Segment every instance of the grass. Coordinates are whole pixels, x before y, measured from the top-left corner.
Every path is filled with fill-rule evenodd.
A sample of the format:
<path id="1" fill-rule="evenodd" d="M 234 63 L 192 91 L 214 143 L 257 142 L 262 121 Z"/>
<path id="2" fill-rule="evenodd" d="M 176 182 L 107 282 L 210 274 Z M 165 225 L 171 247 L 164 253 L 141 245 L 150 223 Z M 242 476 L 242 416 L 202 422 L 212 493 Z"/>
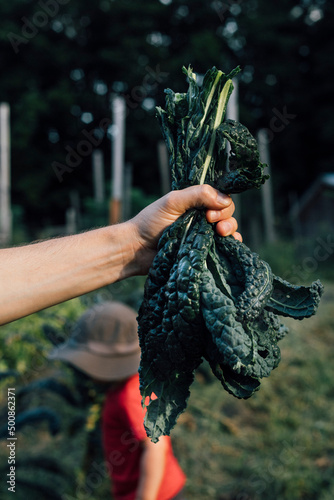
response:
<path id="1" fill-rule="evenodd" d="M 334 362 L 334 318 L 332 314 L 334 302 L 334 285 L 328 283 L 317 316 L 301 322 L 288 319 L 284 321 L 291 331 L 281 343 L 282 360 L 279 366 L 268 379 L 263 380 L 259 391 L 249 400 L 237 400 L 224 391 L 215 379 L 208 386 L 198 376 L 193 386 L 187 411 L 181 418 L 173 433 L 173 438 L 179 459 L 188 477 L 187 491 L 189 499 L 252 500 L 326 500 L 334 490 L 334 431 L 333 427 L 334 413 Z"/>
<path id="2" fill-rule="evenodd" d="M 197 374 L 186 411 L 180 418 L 172 433 L 174 450 L 187 476 L 186 495 L 188 500 L 331 500 L 334 496 L 334 362 L 334 283 L 325 283 L 325 291 L 317 315 L 302 322 L 286 319 L 291 332 L 280 342 L 282 357 L 281 363 L 268 379 L 263 380 L 259 391 L 250 400 L 238 400 L 224 391 L 219 382 L 205 369 Z M 20 403 L 28 407 L 41 405 L 50 407 L 62 416 L 62 427 L 59 435 L 51 436 L 45 423 L 27 426 L 18 432 L 17 459 L 42 456 L 55 458 L 67 471 L 60 480 L 53 475 L 44 475 L 36 468 L 21 467 L 21 476 L 47 482 L 64 500 L 103 500 L 110 498 L 109 481 L 99 465 L 100 474 L 96 486 L 86 490 L 87 479 L 97 481 L 95 472 L 83 472 L 83 461 L 87 450 L 88 434 L 77 423 L 88 416 L 82 410 L 67 407 L 57 396 L 35 393 Z M 1 368 L 20 369 L 20 383 L 24 384 L 38 378 L 52 375 L 68 379 L 61 365 L 37 364 L 36 352 L 44 354 L 48 347 L 41 333 L 41 324 L 52 319 L 49 314 L 40 313 L 2 328 L 1 348 L 4 353 Z M 53 310 L 60 319 L 51 321 L 59 326 L 66 315 L 73 321 L 94 298 L 90 296 L 57 307 Z M 103 293 L 103 299 L 129 296 L 129 300 L 134 307 L 140 297 L 132 281 L 129 286 L 125 282 L 120 289 L 112 289 Z M 16 492 L 17 500 L 31 500 L 48 498 L 23 487 Z M 14 382 L 10 379 L 2 383 L 1 415 L 6 415 L 6 387 Z M 7 448 L 3 440 L 0 447 L 0 467 L 6 470 Z M 100 444 L 95 441 L 95 463 L 101 464 Z M 0 496 L 6 498 L 2 489 Z"/>

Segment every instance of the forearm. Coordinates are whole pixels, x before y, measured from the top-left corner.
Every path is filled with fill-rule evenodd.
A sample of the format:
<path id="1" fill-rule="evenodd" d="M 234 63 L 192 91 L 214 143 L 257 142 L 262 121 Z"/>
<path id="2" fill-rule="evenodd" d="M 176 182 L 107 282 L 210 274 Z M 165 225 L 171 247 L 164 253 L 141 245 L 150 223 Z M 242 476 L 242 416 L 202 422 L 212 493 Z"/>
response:
<path id="1" fill-rule="evenodd" d="M 134 257 L 136 250 L 132 233 L 133 227 L 131 222 L 90 231 L 76 235 L 49 240 L 21 247 L 0 250 L 0 324 L 8 322 L 50 306 L 70 299 L 132 275 L 138 273 Z"/>
<path id="2" fill-rule="evenodd" d="M 189 208 L 208 208 L 207 217 L 209 222 L 216 222 L 216 231 L 223 236 L 231 234 L 240 239 L 240 234 L 236 233 L 237 223 L 231 216 L 235 207 L 232 200 L 209 186 L 202 185 L 171 192 L 147 207 L 131 220 L 125 223 L 95 230 L 80 234 L 15 248 L 0 250 L 0 325 L 50 306 L 70 299 L 132 275 L 147 273 L 155 255 L 159 239 L 164 230 Z"/>
<path id="3" fill-rule="evenodd" d="M 151 441 L 147 442 L 141 459 L 140 468 L 140 479 L 135 500 L 156 500 L 164 474 L 166 458 L 166 444 L 163 437 L 155 445 Z"/>

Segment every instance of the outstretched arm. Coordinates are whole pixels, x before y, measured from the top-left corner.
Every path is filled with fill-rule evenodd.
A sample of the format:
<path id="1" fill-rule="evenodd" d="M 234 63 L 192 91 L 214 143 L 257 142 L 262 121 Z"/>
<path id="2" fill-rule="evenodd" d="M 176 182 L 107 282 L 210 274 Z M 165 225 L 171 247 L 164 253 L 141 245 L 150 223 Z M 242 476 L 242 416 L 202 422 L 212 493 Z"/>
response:
<path id="1" fill-rule="evenodd" d="M 232 234 L 238 239 L 242 238 L 236 233 L 237 223 L 233 217 L 234 205 L 231 198 L 218 192 L 209 185 L 189 187 L 183 190 L 171 192 L 145 208 L 134 218 L 124 223 L 97 229 L 76 235 L 58 238 L 18 247 L 0 250 L 0 324 L 6 323 L 53 305 L 70 299 L 128 277 L 147 273 L 155 254 L 158 241 L 164 229 L 171 224 L 188 209 L 203 207 L 207 209 L 207 217 L 210 222 L 217 222 L 216 229 L 223 236 Z"/>

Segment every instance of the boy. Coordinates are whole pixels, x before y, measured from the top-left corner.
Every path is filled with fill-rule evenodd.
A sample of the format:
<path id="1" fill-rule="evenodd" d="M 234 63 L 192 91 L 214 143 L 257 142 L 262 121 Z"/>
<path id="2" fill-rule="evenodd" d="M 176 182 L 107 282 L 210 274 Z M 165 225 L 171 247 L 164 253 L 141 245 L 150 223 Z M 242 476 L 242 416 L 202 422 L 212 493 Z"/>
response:
<path id="1" fill-rule="evenodd" d="M 173 453 L 170 437 L 162 436 L 158 443 L 154 444 L 147 438 L 143 424 L 144 411 L 141 405 L 138 370 L 140 359 L 140 349 L 138 340 L 136 314 L 134 310 L 118 302 L 106 302 L 90 308 L 78 320 L 68 341 L 54 349 L 50 355 L 50 359 L 58 359 L 68 362 L 98 382 L 109 383 L 102 414 L 102 426 L 103 446 L 112 481 L 114 500 L 183 500 L 182 491 L 186 478 Z"/>

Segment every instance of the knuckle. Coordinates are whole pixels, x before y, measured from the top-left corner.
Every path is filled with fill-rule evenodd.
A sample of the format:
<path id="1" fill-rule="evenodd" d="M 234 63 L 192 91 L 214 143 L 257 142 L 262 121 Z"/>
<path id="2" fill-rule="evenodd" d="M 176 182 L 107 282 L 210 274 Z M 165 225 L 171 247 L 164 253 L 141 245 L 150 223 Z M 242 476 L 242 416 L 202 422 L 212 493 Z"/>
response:
<path id="1" fill-rule="evenodd" d="M 165 195 L 162 199 L 164 199 L 165 203 L 165 205 L 167 208 L 172 207 L 178 202 L 179 198 L 179 193 L 176 191 L 170 191 L 169 193 Z"/>
<path id="2" fill-rule="evenodd" d="M 216 194 L 215 190 L 211 186 L 207 184 L 203 184 L 201 187 L 200 194 L 202 199 L 203 198 L 205 200 L 210 200 L 210 201 L 215 199 L 217 195 Z"/>

